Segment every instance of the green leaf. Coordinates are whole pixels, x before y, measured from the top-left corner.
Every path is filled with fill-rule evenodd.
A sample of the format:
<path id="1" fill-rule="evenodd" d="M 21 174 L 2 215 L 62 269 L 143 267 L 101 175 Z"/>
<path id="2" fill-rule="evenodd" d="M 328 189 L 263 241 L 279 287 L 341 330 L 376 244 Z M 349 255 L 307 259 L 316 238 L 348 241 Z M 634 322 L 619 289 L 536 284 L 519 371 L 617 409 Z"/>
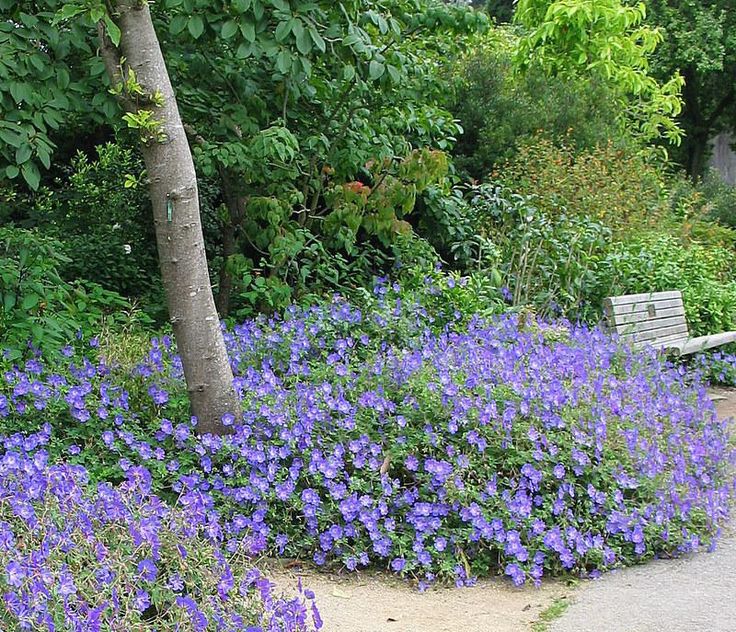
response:
<path id="1" fill-rule="evenodd" d="M 312 39 L 314 43 L 320 51 L 324 53 L 326 50 L 326 45 L 325 41 L 317 31 L 316 29 L 310 28 L 309 32 Z"/>
<path id="2" fill-rule="evenodd" d="M 256 37 L 255 28 L 255 24 L 251 22 L 247 22 L 240 25 L 240 29 L 243 36 L 247 42 L 251 43 L 255 42 Z"/>
<path id="3" fill-rule="evenodd" d="M 291 56 L 288 50 L 283 50 L 277 55 L 276 65 L 277 69 L 283 74 L 287 74 L 291 66 Z"/>
<path id="4" fill-rule="evenodd" d="M 57 84 L 60 89 L 65 90 L 69 86 L 70 80 L 70 75 L 68 71 L 64 68 L 58 68 L 57 73 L 56 80 L 57 78 Z"/>
<path id="5" fill-rule="evenodd" d="M 292 28 L 291 20 L 287 20 L 279 23 L 275 30 L 275 37 L 277 41 L 282 42 L 286 39 L 291 32 L 291 26 Z"/>
<path id="6" fill-rule="evenodd" d="M 36 152 L 38 158 L 46 169 L 49 169 L 51 164 L 50 158 L 50 154 L 45 148 L 38 146 Z"/>
<path id="7" fill-rule="evenodd" d="M 375 60 L 372 60 L 369 65 L 369 78 L 372 80 L 376 80 L 380 78 L 384 74 L 385 70 L 385 65 Z"/>
<path id="8" fill-rule="evenodd" d="M 109 38 L 116 47 L 120 44 L 121 37 L 121 33 L 120 29 L 115 22 L 111 19 L 109 15 L 104 15 L 104 22 Z"/>
<path id="9" fill-rule="evenodd" d="M 28 161 L 32 154 L 32 148 L 27 142 L 18 147 L 15 155 L 16 163 L 20 165 Z"/>
<path id="10" fill-rule="evenodd" d="M 8 312 L 13 309 L 16 304 L 16 295 L 10 292 L 3 295 L 3 306 L 5 311 Z"/>
<path id="11" fill-rule="evenodd" d="M 183 15 L 178 15 L 173 17 L 169 25 L 169 32 L 175 35 L 179 34 L 187 27 L 188 17 Z"/>
<path id="12" fill-rule="evenodd" d="M 232 6 L 235 11 L 239 13 L 244 13 L 250 8 L 251 4 L 251 0 L 233 0 Z"/>
<path id="13" fill-rule="evenodd" d="M 40 182 L 40 173 L 37 166 L 32 162 L 26 162 L 21 166 L 21 170 L 23 177 L 28 184 L 32 190 L 37 190 Z"/>
<path id="14" fill-rule="evenodd" d="M 204 30 L 204 22 L 201 16 L 197 15 L 193 15 L 189 20 L 187 24 L 188 30 L 193 38 L 197 39 L 201 36 Z"/>
<path id="15" fill-rule="evenodd" d="M 235 21 L 231 20 L 224 23 L 221 30 L 221 37 L 224 39 L 229 39 L 233 37 L 238 31 L 238 25 Z"/>
<path id="16" fill-rule="evenodd" d="M 35 307 L 39 303 L 39 298 L 37 294 L 29 294 L 24 296 L 22 301 L 21 306 L 23 310 L 29 310 Z"/>
<path id="17" fill-rule="evenodd" d="M 244 59 L 248 57 L 252 54 L 252 44 L 250 43 L 242 42 L 238 47 L 236 51 L 236 56 L 240 59 Z"/>
<path id="18" fill-rule="evenodd" d="M 72 2 L 68 2 L 57 12 L 52 23 L 54 25 L 56 25 L 63 21 L 67 20 L 86 11 L 86 7 Z"/>
<path id="19" fill-rule="evenodd" d="M 17 177 L 18 176 L 20 172 L 19 168 L 15 165 L 8 165 L 5 170 L 6 174 L 9 179 L 13 179 Z"/>
<path id="20" fill-rule="evenodd" d="M 303 55 L 307 55 L 312 49 L 312 41 L 309 32 L 303 28 L 301 22 L 297 22 L 297 26 L 295 26 L 293 30 L 296 38 L 296 43 L 298 51 Z"/>
<path id="21" fill-rule="evenodd" d="M 20 103 L 24 101 L 28 102 L 29 99 L 32 94 L 30 87 L 26 84 L 18 82 L 10 82 L 8 87 L 11 94 L 16 103 Z"/>

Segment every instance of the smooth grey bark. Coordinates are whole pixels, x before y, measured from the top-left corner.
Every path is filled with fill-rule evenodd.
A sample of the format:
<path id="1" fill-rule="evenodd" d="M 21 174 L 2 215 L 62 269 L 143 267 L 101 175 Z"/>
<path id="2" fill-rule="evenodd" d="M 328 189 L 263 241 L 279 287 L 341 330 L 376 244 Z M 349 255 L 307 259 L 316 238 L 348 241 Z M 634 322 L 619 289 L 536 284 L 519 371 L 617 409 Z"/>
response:
<path id="1" fill-rule="evenodd" d="M 160 138 L 142 138 L 141 148 L 150 182 L 149 188 L 161 271 L 170 318 L 183 367 L 192 413 L 198 417 L 198 432 L 225 433 L 229 429 L 222 424 L 222 415 L 239 411 L 239 403 L 233 388 L 233 375 L 226 350 L 210 282 L 201 223 L 196 172 L 174 93 L 151 17 L 147 2 L 139 0 L 116 0 L 112 17 L 121 30 L 120 44 L 115 48 L 101 25 L 101 50 L 112 84 L 118 86 L 131 68 L 146 98 L 123 94 L 119 97 L 128 111 L 152 110 L 159 124 Z M 151 95 L 160 95 L 160 107 L 152 102 Z"/>

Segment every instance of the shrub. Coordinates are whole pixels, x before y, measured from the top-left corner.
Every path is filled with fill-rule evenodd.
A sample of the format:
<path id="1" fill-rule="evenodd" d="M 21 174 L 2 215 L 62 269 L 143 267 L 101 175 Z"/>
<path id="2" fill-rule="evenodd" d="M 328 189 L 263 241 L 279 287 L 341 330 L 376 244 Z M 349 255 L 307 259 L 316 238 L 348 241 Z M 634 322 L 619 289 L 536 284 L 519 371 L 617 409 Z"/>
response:
<path id="1" fill-rule="evenodd" d="M 27 352 L 29 344 L 47 349 L 57 349 L 75 338 L 76 333 L 89 336 L 105 315 L 115 310 L 131 308 L 121 296 L 88 282 L 65 283 L 59 273 L 59 268 L 68 261 L 59 242 L 31 231 L 8 227 L 0 229 L 0 333 L 3 349 L 11 358 L 21 357 Z"/>
<path id="2" fill-rule="evenodd" d="M 244 411 L 229 437 L 196 437 L 188 417 L 180 364 L 168 338 L 155 340 L 146 361 L 127 377 L 102 362 L 71 356 L 66 367 L 36 360 L 6 372 L 0 409 L 4 425 L 31 427 L 42 419 L 54 420 L 54 449 L 72 463 L 86 463 L 95 477 L 117 480 L 134 462 L 150 469 L 153 487 L 167 497 L 198 490 L 212 495 L 217 509 L 228 518 L 226 531 L 264 537 L 271 553 L 312 558 L 319 565 L 334 561 L 352 569 L 371 564 L 428 581 L 443 575 L 465 584 L 475 574 L 507 573 L 517 584 L 561 572 L 589 573 L 642 560 L 655 554 L 691 551 L 711 542 L 725 518 L 734 484 L 726 423 L 717 420 L 704 388 L 650 352 L 635 352 L 595 330 L 508 316 L 454 330 L 422 305 L 400 299 L 400 288 L 379 284 L 373 309 L 362 311 L 341 300 L 305 310 L 290 309 L 283 319 L 247 321 L 225 334 Z"/>
<path id="3" fill-rule="evenodd" d="M 600 82 L 558 77 L 550 78 L 538 69 L 530 69 L 522 75 L 515 71 L 513 60 L 514 37 L 507 30 L 498 29 L 491 44 L 478 44 L 457 69 L 458 84 L 451 108 L 459 120 L 463 130 L 454 152 L 458 168 L 481 181 L 507 160 L 513 160 L 520 148 L 538 136 L 554 141 L 564 140 L 578 151 L 613 142 L 617 145 L 626 146 L 631 142 L 617 121 L 616 101 Z"/>
<path id="4" fill-rule="evenodd" d="M 710 216 L 724 225 L 732 228 L 736 228 L 736 187 L 725 182 L 718 173 L 711 171 L 706 176 L 699 187 L 709 207 Z"/>
<path id="5" fill-rule="evenodd" d="M 274 594 L 270 582 L 249 566 L 247 560 L 260 546 L 258 542 L 223 531 L 209 495 L 193 490 L 182 493 L 175 507 L 168 506 L 151 493 L 151 476 L 143 467 L 129 466 L 125 481 L 117 488 L 105 483 L 94 491 L 88 487 L 88 476 L 83 467 L 50 463 L 44 447 L 52 438 L 48 424 L 40 433 L 29 436 L 16 435 L 4 438 L 0 461 L 0 560 L 3 606 L 0 610 L 0 623 L 5 630 L 236 630 L 293 632 L 310 630 L 312 618 L 321 627 L 315 606 L 310 614 L 304 599 L 283 600 Z"/>
<path id="6" fill-rule="evenodd" d="M 91 159 L 79 151 L 72 160 L 68 173 L 55 181 L 52 188 L 42 191 L 36 200 L 31 219 L 48 234 L 63 244 L 67 258 L 60 267 L 61 274 L 66 280 L 87 279 L 126 296 L 141 296 L 157 284 L 158 274 L 155 239 L 149 200 L 144 187 L 136 184 L 144 178 L 142 161 L 134 151 L 120 144 L 109 143 L 96 148 L 97 157 Z"/>
<path id="7" fill-rule="evenodd" d="M 541 136 L 523 143 L 515 157 L 496 169 L 493 176 L 499 183 L 520 194 L 536 196 L 538 207 L 552 214 L 563 212 L 572 216 L 584 216 L 603 223 L 619 235 L 657 226 L 667 214 L 665 181 L 658 169 L 650 164 L 643 154 L 619 149 L 609 143 L 579 152 L 567 142 L 556 143 Z"/>
<path id="8" fill-rule="evenodd" d="M 636 238 L 627 243 L 614 243 L 601 267 L 600 284 L 611 294 L 633 293 L 677 289 L 682 290 L 688 322 L 692 335 L 702 335 L 736 329 L 736 283 L 733 279 L 734 269 L 734 258 L 732 250 L 717 246 L 705 246 L 695 243 L 685 245 L 675 237 L 656 233 Z"/>
<path id="9" fill-rule="evenodd" d="M 539 197 L 514 194 L 500 187 L 481 185 L 473 189 L 470 205 L 474 211 L 480 234 L 497 248 L 497 266 L 509 300 L 513 306 L 531 306 L 539 314 L 545 316 L 565 316 L 572 319 L 595 322 L 600 312 L 600 302 L 592 291 L 599 286 L 599 267 L 611 239 L 611 231 L 599 221 L 584 215 L 568 214 L 563 207 L 552 212 L 543 208 Z"/>

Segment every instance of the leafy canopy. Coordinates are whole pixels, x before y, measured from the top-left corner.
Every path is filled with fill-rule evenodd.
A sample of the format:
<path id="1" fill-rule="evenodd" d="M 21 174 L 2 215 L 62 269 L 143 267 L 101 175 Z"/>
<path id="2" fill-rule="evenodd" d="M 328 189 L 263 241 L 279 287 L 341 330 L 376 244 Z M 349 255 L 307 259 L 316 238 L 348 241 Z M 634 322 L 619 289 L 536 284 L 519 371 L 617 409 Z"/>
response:
<path id="1" fill-rule="evenodd" d="M 550 75 L 584 75 L 601 77 L 619 92 L 623 116 L 635 123 L 642 138 L 648 140 L 662 136 L 673 143 L 679 142 L 682 134 L 674 119 L 681 111 L 680 91 L 683 84 L 682 78 L 678 73 L 661 83 L 650 74 L 650 58 L 662 40 L 661 32 L 644 24 L 646 13 L 645 4 L 629 5 L 621 0 L 519 0 L 514 20 L 528 30 L 520 43 L 517 62 L 523 68 L 538 64 Z"/>

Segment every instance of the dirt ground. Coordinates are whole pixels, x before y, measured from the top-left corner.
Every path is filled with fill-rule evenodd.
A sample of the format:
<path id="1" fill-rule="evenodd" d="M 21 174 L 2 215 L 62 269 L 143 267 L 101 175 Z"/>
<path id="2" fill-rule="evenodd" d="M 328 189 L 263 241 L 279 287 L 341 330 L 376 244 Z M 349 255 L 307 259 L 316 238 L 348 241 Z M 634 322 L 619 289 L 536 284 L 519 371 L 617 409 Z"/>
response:
<path id="1" fill-rule="evenodd" d="M 483 580 L 471 588 L 434 587 L 421 594 L 414 586 L 386 574 L 351 574 L 344 576 L 324 574 L 311 571 L 287 571 L 272 565 L 266 572 L 284 590 L 295 584 L 297 575 L 302 576 L 302 584 L 315 592 L 326 632 L 528 632 L 531 624 L 553 600 L 567 592 L 565 585 L 558 581 L 547 582 L 539 589 L 532 587 L 515 588 L 510 581 L 499 579 Z"/>
<path id="2" fill-rule="evenodd" d="M 540 613 L 562 596 L 574 598 L 576 591 L 561 581 L 546 580 L 540 589 L 530 586 L 515 588 L 510 581 L 501 578 L 479 581 L 475 587 L 458 589 L 450 587 L 434 587 L 421 594 L 416 587 L 387 574 L 369 573 L 352 573 L 343 575 L 320 573 L 307 569 L 288 569 L 279 561 L 273 561 L 264 570 L 285 593 L 290 592 L 300 575 L 304 585 L 315 592 L 326 632 L 529 632 Z M 736 417 L 736 389 L 712 389 L 711 394 L 720 417 Z"/>

